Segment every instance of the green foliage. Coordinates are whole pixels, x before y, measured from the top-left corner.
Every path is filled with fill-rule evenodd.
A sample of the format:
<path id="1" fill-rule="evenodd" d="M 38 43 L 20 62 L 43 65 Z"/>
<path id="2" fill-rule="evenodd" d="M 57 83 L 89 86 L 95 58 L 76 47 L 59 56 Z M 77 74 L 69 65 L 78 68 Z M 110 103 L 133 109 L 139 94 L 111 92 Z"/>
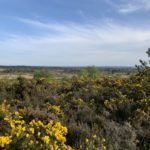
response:
<path id="1" fill-rule="evenodd" d="M 37 79 L 47 79 L 45 80 L 50 81 L 54 78 L 52 73 L 50 71 L 44 70 L 36 70 L 34 73 L 34 78 Z"/>
<path id="2" fill-rule="evenodd" d="M 84 68 L 80 70 L 79 75 L 80 76 L 86 78 L 88 77 L 94 79 L 98 77 L 99 73 L 98 69 L 94 66 L 89 67 L 85 68 Z"/>
<path id="3" fill-rule="evenodd" d="M 87 68 L 84 68 L 80 70 L 79 75 L 79 76 L 84 77 L 88 77 L 88 73 L 89 75 Z"/>
<path id="4" fill-rule="evenodd" d="M 136 65 L 136 67 L 140 75 L 143 75 L 147 77 L 150 77 L 150 48 L 149 48 L 146 53 L 147 53 L 149 60 L 147 61 L 140 60 L 140 65 Z"/>

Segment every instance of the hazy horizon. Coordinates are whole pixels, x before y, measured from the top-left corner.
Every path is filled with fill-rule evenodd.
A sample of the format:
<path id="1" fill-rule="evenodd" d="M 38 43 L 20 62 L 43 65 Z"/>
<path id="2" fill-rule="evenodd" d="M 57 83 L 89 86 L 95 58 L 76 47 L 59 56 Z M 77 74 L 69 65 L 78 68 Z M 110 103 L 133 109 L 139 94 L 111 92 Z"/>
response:
<path id="1" fill-rule="evenodd" d="M 150 26 L 149 28 L 150 19 L 149 15 L 150 9 L 150 1 L 148 0 L 87 0 L 42 0 L 11 0 L 13 1 L 5 0 L 0 0 L 0 53 L 1 51 L 0 60 L 0 65 L 11 66 L 48 66 L 57 67 L 66 66 L 70 67 L 77 66 L 121 66 L 129 66 L 133 67 L 139 63 L 139 59 L 147 59 L 146 53 L 145 53 L 149 46 L 150 38 Z"/>
<path id="2" fill-rule="evenodd" d="M 137 64 L 133 65 L 31 65 L 17 64 L 11 65 L 7 64 L 9 65 L 5 64 L 7 65 L 0 64 L 0 67 L 94 67 L 92 66 L 97 67 L 135 67 L 136 65 L 140 65 L 139 61 Z"/>

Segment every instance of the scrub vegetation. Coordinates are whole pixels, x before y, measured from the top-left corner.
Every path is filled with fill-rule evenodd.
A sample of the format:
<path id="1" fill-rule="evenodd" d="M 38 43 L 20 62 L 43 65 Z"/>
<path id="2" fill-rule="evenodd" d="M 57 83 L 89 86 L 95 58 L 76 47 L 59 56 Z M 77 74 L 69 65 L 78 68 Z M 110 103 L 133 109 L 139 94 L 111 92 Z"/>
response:
<path id="1" fill-rule="evenodd" d="M 41 150 L 45 149 L 56 150 L 134 150 L 150 150 L 150 66 L 150 62 L 140 61 L 141 65 L 137 66 L 136 65 L 137 71 L 126 76 L 117 75 L 113 76 L 100 74 L 96 67 L 90 67 L 82 69 L 75 75 L 68 77 L 66 76 L 58 81 L 50 72 L 35 72 L 32 79 L 28 79 L 20 77 L 16 79 L 0 79 L 0 149 L 11 150 L 31 150 Z M 149 59 L 150 57 L 150 48 L 147 52 Z"/>

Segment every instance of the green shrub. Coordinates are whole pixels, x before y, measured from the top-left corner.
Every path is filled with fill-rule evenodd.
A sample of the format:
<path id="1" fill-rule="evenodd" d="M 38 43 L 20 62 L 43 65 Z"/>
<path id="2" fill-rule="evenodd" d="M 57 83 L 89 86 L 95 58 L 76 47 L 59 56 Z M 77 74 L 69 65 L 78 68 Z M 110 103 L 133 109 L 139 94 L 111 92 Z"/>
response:
<path id="1" fill-rule="evenodd" d="M 90 66 L 92 67 L 87 67 L 80 70 L 79 72 L 79 76 L 82 77 L 87 78 L 88 77 L 94 79 L 98 77 L 99 73 L 98 69 L 94 66 Z"/>
<path id="2" fill-rule="evenodd" d="M 45 80 L 50 81 L 54 78 L 52 73 L 50 71 L 44 70 L 36 70 L 34 73 L 34 79 L 47 79 Z"/>

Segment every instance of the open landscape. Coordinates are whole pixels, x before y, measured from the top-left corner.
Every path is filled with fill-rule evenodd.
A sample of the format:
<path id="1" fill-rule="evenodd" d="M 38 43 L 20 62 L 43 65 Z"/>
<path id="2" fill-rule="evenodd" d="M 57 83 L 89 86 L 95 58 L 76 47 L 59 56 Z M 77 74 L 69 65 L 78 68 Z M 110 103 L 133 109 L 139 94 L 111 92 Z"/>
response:
<path id="1" fill-rule="evenodd" d="M 69 150 L 73 149 L 94 150 L 115 150 L 119 149 L 128 150 L 132 149 L 141 150 L 149 150 L 150 146 L 150 91 L 150 68 L 143 60 L 140 65 L 134 68 L 126 67 L 109 67 L 97 68 L 93 66 L 89 67 L 71 68 L 67 68 L 25 67 L 1 67 L 0 80 L 0 122 L 1 126 L 0 131 L 0 147 L 6 149 L 36 149 Z M 146 52 L 150 57 L 150 50 Z"/>
<path id="2" fill-rule="evenodd" d="M 150 0 L 0 0 L 0 150 L 150 150 L 150 24 Z"/>

